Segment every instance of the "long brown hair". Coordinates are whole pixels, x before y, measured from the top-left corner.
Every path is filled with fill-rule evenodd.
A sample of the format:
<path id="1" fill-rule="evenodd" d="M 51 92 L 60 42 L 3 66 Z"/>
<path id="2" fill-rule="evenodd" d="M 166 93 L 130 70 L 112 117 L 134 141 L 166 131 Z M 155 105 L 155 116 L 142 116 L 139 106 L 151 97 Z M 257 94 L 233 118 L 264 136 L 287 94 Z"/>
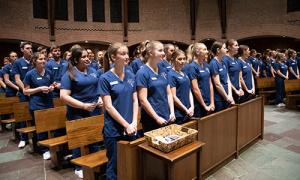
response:
<path id="1" fill-rule="evenodd" d="M 68 70 L 67 71 L 71 80 L 75 80 L 75 74 L 74 67 L 79 63 L 81 56 L 82 58 L 82 52 L 86 49 L 83 49 L 80 45 L 76 44 L 77 45 L 73 45 L 70 50 L 71 54 L 71 56 L 69 60 L 68 66 Z"/>
<path id="2" fill-rule="evenodd" d="M 116 55 L 117 52 L 119 48 L 126 46 L 127 45 L 123 45 L 125 44 L 118 42 L 114 42 L 116 43 L 111 44 L 108 48 L 104 55 L 104 59 L 103 64 L 104 68 L 104 72 L 107 72 L 110 68 L 110 63 L 108 62 L 113 61 L 112 57 L 110 56 L 115 55 Z"/>

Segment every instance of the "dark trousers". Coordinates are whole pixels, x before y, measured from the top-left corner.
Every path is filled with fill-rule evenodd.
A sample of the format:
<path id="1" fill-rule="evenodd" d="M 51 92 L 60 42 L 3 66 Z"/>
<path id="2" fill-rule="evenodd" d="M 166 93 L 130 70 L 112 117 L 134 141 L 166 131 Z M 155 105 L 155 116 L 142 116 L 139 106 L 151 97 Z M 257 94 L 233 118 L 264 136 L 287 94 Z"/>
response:
<path id="1" fill-rule="evenodd" d="M 217 112 L 225 109 L 229 107 L 230 105 L 228 102 L 224 101 L 215 101 L 215 112 Z"/>
<path id="2" fill-rule="evenodd" d="M 29 101 L 29 97 L 24 95 L 22 92 L 18 92 L 17 94 L 19 98 L 20 102 L 27 102 Z M 20 133 L 20 137 L 21 141 L 28 141 L 28 135 L 23 133 Z M 17 128 L 25 128 L 26 126 L 26 122 L 24 121 L 25 122 L 21 122 L 16 125 Z"/>
<path id="3" fill-rule="evenodd" d="M 106 179 L 109 180 L 116 180 L 117 178 L 117 143 L 120 139 L 121 140 L 131 141 L 136 139 L 136 136 L 121 136 L 119 137 L 104 137 L 104 143 L 107 150 L 107 155 L 108 161 L 106 171 Z"/>
<path id="4" fill-rule="evenodd" d="M 276 104 L 283 103 L 283 99 L 285 95 L 285 92 L 284 79 L 280 78 L 275 77 L 277 78 L 275 78 L 276 88 Z"/>

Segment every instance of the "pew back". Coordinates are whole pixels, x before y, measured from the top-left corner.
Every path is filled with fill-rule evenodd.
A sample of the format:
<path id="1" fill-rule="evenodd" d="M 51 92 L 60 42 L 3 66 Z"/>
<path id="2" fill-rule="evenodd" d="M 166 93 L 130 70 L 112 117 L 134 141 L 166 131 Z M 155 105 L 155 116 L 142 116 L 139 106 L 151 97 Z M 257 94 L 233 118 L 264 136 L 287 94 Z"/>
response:
<path id="1" fill-rule="evenodd" d="M 59 106 L 61 107 L 51 108 L 47 109 L 39 110 L 34 111 L 35 120 L 36 130 L 37 133 L 45 132 L 49 132 L 55 130 L 60 129 L 65 127 L 66 117 L 66 107 L 64 106 Z"/>
<path id="2" fill-rule="evenodd" d="M 81 148 L 86 146 L 103 140 L 102 131 L 104 124 L 104 116 L 102 115 L 97 115 L 99 116 L 94 116 L 66 122 L 66 128 L 67 132 L 68 142 L 69 149 L 73 149 L 81 147 Z"/>

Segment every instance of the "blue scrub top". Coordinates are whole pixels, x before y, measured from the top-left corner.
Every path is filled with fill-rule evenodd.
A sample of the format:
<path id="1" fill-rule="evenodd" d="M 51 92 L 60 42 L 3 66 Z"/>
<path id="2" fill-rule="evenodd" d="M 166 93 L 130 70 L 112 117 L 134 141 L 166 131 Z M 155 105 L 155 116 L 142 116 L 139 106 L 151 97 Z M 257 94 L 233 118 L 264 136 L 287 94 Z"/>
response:
<path id="1" fill-rule="evenodd" d="M 3 75 L 3 69 L 1 67 L 0 72 L 0 79 L 1 77 L 4 83 L 4 76 L 3 78 L 4 73 Z M 2 86 L 0 89 L 0 93 L 5 93 L 5 90 Z"/>
<path id="2" fill-rule="evenodd" d="M 255 71 L 257 71 L 259 66 L 259 62 L 258 59 L 250 56 L 248 59 L 248 60 L 252 66 Z"/>
<path id="3" fill-rule="evenodd" d="M 242 77 L 246 85 L 248 90 L 251 90 L 253 88 L 252 83 L 252 72 L 250 63 L 246 62 L 242 60 L 240 60 L 238 61 L 242 70 Z"/>
<path id="4" fill-rule="evenodd" d="M 288 70 L 288 68 L 286 64 L 282 63 L 275 63 L 274 65 L 274 69 L 277 73 L 278 69 L 283 75 L 287 75 L 286 74 Z M 283 80 L 286 79 L 280 76 L 276 73 L 275 75 L 275 79 L 279 79 Z"/>
<path id="5" fill-rule="evenodd" d="M 146 65 L 144 65 L 143 68 L 140 68 L 136 75 L 136 81 L 137 87 L 140 87 L 147 88 L 148 92 L 147 95 L 147 99 L 151 105 L 154 110 L 158 115 L 166 120 L 169 120 L 169 117 L 170 113 L 167 95 L 167 87 L 169 84 L 167 78 L 161 74 L 156 73 Z M 151 116 L 148 115 L 146 111 L 142 108 L 141 115 L 141 122 L 150 123 L 155 123 Z"/>
<path id="6" fill-rule="evenodd" d="M 226 65 L 222 62 L 223 61 L 219 62 L 214 58 L 213 58 L 210 63 L 210 71 L 212 76 L 215 75 L 219 75 L 220 82 L 222 85 L 226 93 L 228 94 L 228 73 L 226 67 Z M 217 90 L 214 83 L 213 83 L 215 91 L 214 92 L 214 100 L 217 101 L 225 101 L 222 96 Z"/>
<path id="7" fill-rule="evenodd" d="M 95 60 L 92 60 L 89 66 L 93 68 L 97 71 L 99 68 L 99 66 L 97 60 L 93 59 Z"/>
<path id="8" fill-rule="evenodd" d="M 54 82 L 60 83 L 63 75 L 66 71 L 67 70 L 68 62 L 62 59 L 61 58 L 59 65 L 54 59 L 50 59 L 46 64 L 46 69 L 50 71 L 53 74 Z M 55 97 L 59 97 L 59 89 L 55 89 L 53 92 L 53 96 Z"/>
<path id="9" fill-rule="evenodd" d="M 184 73 L 183 75 L 177 72 L 173 69 L 171 69 L 168 73 L 168 78 L 171 88 L 174 87 L 176 88 L 176 95 L 185 107 L 190 108 L 191 106 L 189 96 L 191 88 L 191 84 L 189 79 L 187 75 Z M 176 118 L 181 117 L 185 117 L 186 113 L 187 112 L 184 112 L 179 108 L 175 106 L 175 114 Z"/>
<path id="10" fill-rule="evenodd" d="M 210 81 L 209 81 L 211 77 L 210 68 L 208 64 L 206 63 L 203 64 L 203 66 L 200 65 L 194 61 L 189 65 L 189 69 L 187 69 L 189 78 L 191 81 L 195 79 L 197 80 L 198 84 L 198 86 L 202 95 L 203 101 L 204 99 L 205 104 L 209 105 L 211 103 L 210 96 Z M 195 101 L 195 105 L 200 102 L 198 102 L 194 97 Z"/>
<path id="11" fill-rule="evenodd" d="M 130 65 L 126 65 L 125 67 L 125 71 L 127 71 L 133 73 L 133 70 L 131 66 Z"/>
<path id="12" fill-rule="evenodd" d="M 60 83 L 62 77 L 65 72 L 63 71 L 67 70 L 65 68 L 68 64 L 68 62 L 62 59 L 61 58 L 59 65 L 54 59 L 50 59 L 46 64 L 46 69 L 50 71 L 53 75 L 54 81 Z"/>
<path id="13" fill-rule="evenodd" d="M 137 58 L 133 60 L 130 64 L 130 65 L 132 68 L 134 74 L 138 73 L 137 72 L 144 64 L 141 60 L 140 58 Z"/>
<path id="14" fill-rule="evenodd" d="M 97 103 L 99 98 L 100 94 L 98 87 L 98 83 L 99 79 L 97 75 L 97 73 L 95 69 L 90 67 L 87 68 L 87 73 L 80 72 L 75 66 L 74 70 L 75 74 L 75 80 L 71 80 L 67 71 L 63 76 L 61 80 L 61 89 L 64 89 L 72 91 L 71 92 L 70 96 L 84 103 Z M 80 109 L 71 107 L 72 106 L 67 106 L 67 111 L 68 111 L 67 115 L 69 120 L 81 118 L 78 116 L 79 111 L 81 111 Z"/>
<path id="15" fill-rule="evenodd" d="M 236 58 L 232 58 L 228 56 L 224 56 L 222 59 L 222 60 L 226 66 L 230 80 L 233 86 L 238 90 L 240 89 L 239 80 L 239 74 L 241 70 L 240 64 L 239 64 L 237 59 Z"/>
<path id="16" fill-rule="evenodd" d="M 15 82 L 14 74 L 12 72 L 12 66 L 14 65 L 10 64 L 8 64 L 4 66 L 2 70 L 3 72 L 3 77 L 6 73 L 7 74 L 9 75 L 9 79 L 13 84 L 17 84 Z M 17 92 L 17 90 L 12 88 L 11 87 L 7 85 L 5 90 L 6 96 L 15 96 Z"/>
<path id="17" fill-rule="evenodd" d="M 98 87 L 100 91 L 100 95 L 103 96 L 109 95 L 111 97 L 112 105 L 129 124 L 131 124 L 133 119 L 133 93 L 136 92 L 136 88 L 135 77 L 133 73 L 125 71 L 125 76 L 123 81 L 119 79 L 119 77 L 111 71 L 107 71 L 107 72 L 103 74 L 100 78 Z M 113 118 L 110 114 L 105 111 L 104 116 L 105 116 L 104 127 L 103 133 L 105 137 L 115 137 L 122 136 L 124 131 L 124 127 L 115 120 Z"/>
<path id="18" fill-rule="evenodd" d="M 30 86 L 30 88 L 36 88 L 41 86 L 45 86 L 49 87 L 54 81 L 53 80 L 53 76 L 50 71 L 46 70 L 45 69 L 45 73 L 43 76 L 39 74 L 37 70 L 35 68 L 31 70 L 26 74 L 26 75 L 23 82 L 24 84 L 24 86 Z M 51 108 L 53 107 L 53 104 L 52 97 L 53 99 L 52 92 L 47 93 L 39 92 L 38 93 L 32 94 L 29 97 L 29 108 L 31 111 L 36 110 Z"/>
<path id="19" fill-rule="evenodd" d="M 23 58 L 25 57 L 22 57 L 18 59 L 14 62 L 12 69 L 12 72 L 14 75 L 19 74 L 20 76 L 21 81 L 23 81 L 25 77 L 26 73 L 32 69 L 32 66 L 30 62 L 25 62 L 27 61 Z"/>
<path id="20" fill-rule="evenodd" d="M 300 71 L 300 57 L 297 57 L 297 63 L 299 71 Z"/>
<path id="21" fill-rule="evenodd" d="M 292 68 L 297 75 L 298 75 L 297 72 L 298 67 L 297 64 L 296 60 L 288 59 L 286 64 L 288 68 L 291 67 L 292 67 Z M 289 79 L 297 79 L 295 75 L 294 77 L 294 74 L 292 74 L 289 70 Z"/>
<path id="22" fill-rule="evenodd" d="M 159 73 L 164 72 L 167 74 L 169 70 L 173 69 L 172 68 L 172 66 L 166 59 L 165 61 L 164 59 L 160 61 L 157 66 L 158 66 L 159 72 Z"/>

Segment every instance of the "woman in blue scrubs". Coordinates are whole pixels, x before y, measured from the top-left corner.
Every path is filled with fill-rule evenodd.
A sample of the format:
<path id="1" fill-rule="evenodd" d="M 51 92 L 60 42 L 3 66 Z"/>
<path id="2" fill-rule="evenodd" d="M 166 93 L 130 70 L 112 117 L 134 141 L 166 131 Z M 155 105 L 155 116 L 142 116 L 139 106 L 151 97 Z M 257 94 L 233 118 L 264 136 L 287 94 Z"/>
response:
<path id="1" fill-rule="evenodd" d="M 106 178 L 109 180 L 113 180 L 117 179 L 117 141 L 122 140 L 134 140 L 137 129 L 138 102 L 136 89 L 135 76 L 132 72 L 126 70 L 125 67 L 129 58 L 128 55 L 128 48 L 124 44 L 120 43 L 115 43 L 110 46 L 105 54 L 104 59 L 104 63 L 108 64 L 110 59 L 114 63 L 114 67 L 109 70 L 105 69 L 106 71 L 100 78 L 99 84 L 100 94 L 103 100 L 104 104 L 105 113 L 104 130 L 103 129 L 105 148 L 106 146 L 108 160 L 106 172 Z"/>
<path id="2" fill-rule="evenodd" d="M 288 65 L 289 75 L 289 79 L 300 79 L 299 70 L 297 65 L 296 56 L 296 51 L 292 50 L 294 49 L 289 49 L 288 52 L 288 59 L 286 63 L 287 67 Z"/>
<path id="3" fill-rule="evenodd" d="M 211 75 L 210 71 L 209 66 L 206 61 L 206 57 L 208 56 L 208 51 L 206 45 L 202 43 L 195 43 L 192 52 L 193 58 L 194 60 L 190 63 L 188 69 L 187 67 L 186 71 L 191 81 L 193 96 L 194 96 L 195 114 L 194 116 L 198 117 L 202 117 L 214 111 L 215 110 L 213 85 L 211 79 Z"/>
<path id="4" fill-rule="evenodd" d="M 176 50 L 173 54 L 171 62 L 172 62 L 173 67 L 168 73 L 168 78 L 171 89 L 172 94 L 175 107 L 175 116 L 176 118 L 175 123 L 177 124 L 181 124 L 189 120 L 189 118 L 193 116 L 194 112 L 194 106 L 193 97 L 191 91 L 191 84 L 189 79 L 187 75 L 183 72 L 182 71 L 182 67 L 186 64 L 187 60 L 184 52 L 180 50 Z"/>
<path id="5" fill-rule="evenodd" d="M 274 69 L 276 73 L 275 77 L 276 91 L 276 101 L 277 107 L 284 107 L 285 105 L 283 101 L 285 92 L 284 80 L 288 80 L 289 74 L 287 65 L 284 62 L 286 58 L 285 59 L 285 54 L 281 53 L 278 53 L 276 56 L 276 62 L 274 65 Z"/>
<path id="6" fill-rule="evenodd" d="M 239 59 L 238 61 L 242 70 L 242 77 L 241 84 L 244 90 L 244 94 L 241 98 L 241 103 L 246 101 L 254 97 L 255 95 L 255 88 L 254 79 L 252 73 L 251 66 L 249 62 L 246 62 L 247 58 L 249 57 L 250 53 L 249 47 L 245 45 L 240 45 L 238 51 Z"/>
<path id="7" fill-rule="evenodd" d="M 236 54 L 238 53 L 238 49 L 239 47 L 237 41 L 233 39 L 229 39 L 231 40 L 226 41 L 226 46 L 228 50 L 228 53 L 222 59 L 222 60 L 226 66 L 231 84 L 232 91 L 232 95 L 236 103 L 239 103 L 240 99 L 244 94 L 244 92 L 242 89 L 240 80 L 242 76 L 241 68 L 238 62 L 237 58 L 235 58 Z"/>
<path id="8" fill-rule="evenodd" d="M 140 101 L 142 109 L 141 112 L 141 121 L 143 128 L 144 132 L 156 129 L 175 121 L 174 107 L 172 94 L 170 88 L 167 78 L 163 74 L 159 74 L 158 65 L 164 55 L 164 48 L 162 43 L 158 41 L 152 41 L 147 44 L 146 49 L 144 52 L 144 56 L 147 62 L 136 74 L 136 78 L 138 93 L 139 103 Z"/>
<path id="9" fill-rule="evenodd" d="M 90 65 L 90 61 L 86 50 L 82 48 L 78 45 L 74 45 L 71 49 L 71 55 L 68 66 L 68 70 L 63 76 L 61 80 L 61 84 L 60 97 L 67 105 L 67 120 L 73 120 L 93 116 L 101 114 L 101 111 L 100 107 L 103 105 L 98 86 L 99 79 L 97 75 L 97 71 L 93 68 L 88 65 Z M 78 148 L 72 150 L 72 158 L 80 157 L 80 149 Z M 81 169 L 78 165 L 75 168 L 75 174 L 82 178 L 83 174 Z M 90 153 L 98 150 L 100 146 L 94 145 L 90 145 Z"/>
<path id="10" fill-rule="evenodd" d="M 136 56 L 135 58 L 130 64 L 130 65 L 132 68 L 134 74 L 136 74 L 139 69 L 143 66 L 145 62 L 143 61 L 145 61 L 143 56 L 142 55 L 142 54 L 145 50 L 145 46 L 151 41 L 147 40 L 144 40 L 146 41 L 141 42 L 139 46 L 137 47 L 136 54 L 137 58 Z"/>
<path id="11" fill-rule="evenodd" d="M 4 81 L 5 82 L 7 86 L 6 87 L 5 94 L 6 92 L 6 97 L 9 97 L 16 96 L 17 92 L 19 91 L 19 87 L 17 86 L 15 81 L 14 74 L 12 72 L 12 68 L 14 63 L 17 58 L 17 53 L 16 53 L 12 51 L 9 55 L 10 63 L 5 65 L 2 70 L 3 71 L 3 75 Z"/>
<path id="12" fill-rule="evenodd" d="M 53 102 L 52 100 L 53 96 L 52 92 L 54 89 L 54 84 L 53 86 L 54 78 L 50 71 L 45 69 L 46 59 L 45 55 L 37 52 L 31 57 L 31 61 L 34 67 L 35 68 L 27 72 L 23 81 L 24 85 L 24 94 L 29 97 L 29 110 L 31 114 L 33 119 L 34 119 L 34 111 L 43 109 L 52 108 L 53 106 Z M 38 150 L 39 151 L 43 154 L 43 158 L 46 159 L 50 159 L 50 153 L 48 149 L 48 148 L 43 147 L 39 147 Z M 37 134 L 37 140 L 42 140 L 47 138 L 47 133 L 41 133 Z"/>
<path id="13" fill-rule="evenodd" d="M 224 55 L 226 55 L 227 51 L 226 46 L 224 43 L 218 42 L 214 42 L 211 48 L 212 53 L 214 54 L 214 58 L 210 61 L 210 70 L 213 81 L 214 88 L 215 90 L 214 92 L 215 110 L 217 112 L 227 108 L 232 104 L 235 104 L 234 100 L 232 96 L 232 92 L 231 83 L 229 79 L 228 72 L 226 66 L 223 62 L 222 59 Z"/>

